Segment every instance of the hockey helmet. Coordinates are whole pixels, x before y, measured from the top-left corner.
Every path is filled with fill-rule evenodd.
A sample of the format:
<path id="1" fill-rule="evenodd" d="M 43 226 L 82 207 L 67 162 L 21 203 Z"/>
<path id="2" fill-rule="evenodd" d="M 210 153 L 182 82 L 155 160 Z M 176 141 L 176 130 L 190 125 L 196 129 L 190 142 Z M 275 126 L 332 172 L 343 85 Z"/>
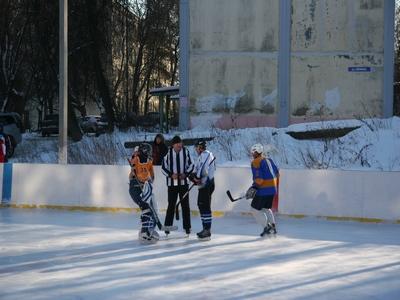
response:
<path id="1" fill-rule="evenodd" d="M 142 154 L 150 158 L 152 155 L 152 148 L 150 144 L 146 143 L 141 143 L 139 146 L 138 150 L 140 154 Z"/>
<path id="2" fill-rule="evenodd" d="M 205 140 L 197 140 L 195 144 L 195 147 L 199 147 L 203 149 L 207 149 L 206 148 L 207 145 Z"/>
<path id="3" fill-rule="evenodd" d="M 255 153 L 262 154 L 264 150 L 263 147 L 263 145 L 258 143 L 256 144 L 254 144 L 251 148 L 251 153 L 253 154 Z"/>

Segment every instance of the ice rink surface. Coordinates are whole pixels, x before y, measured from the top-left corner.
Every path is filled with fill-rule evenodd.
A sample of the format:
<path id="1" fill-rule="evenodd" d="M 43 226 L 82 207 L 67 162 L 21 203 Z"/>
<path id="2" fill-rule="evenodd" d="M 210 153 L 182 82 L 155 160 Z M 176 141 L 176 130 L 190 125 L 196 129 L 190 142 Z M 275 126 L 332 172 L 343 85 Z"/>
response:
<path id="1" fill-rule="evenodd" d="M 96 299 L 275 299 L 400 299 L 400 224 L 374 224 L 328 221 L 312 218 L 302 219 L 278 218 L 278 236 L 261 239 L 258 235 L 261 230 L 249 216 L 214 218 L 212 241 L 198 242 L 193 233 L 189 239 L 179 238 L 159 241 L 156 245 L 142 245 L 137 241 L 138 215 L 125 213 L 100 213 L 72 212 L 41 209 L 29 210 L 2 208 L 0 212 L 0 299 L 31 299 Z M 199 231 L 201 226 L 198 217 L 192 217 L 193 232 Z"/>

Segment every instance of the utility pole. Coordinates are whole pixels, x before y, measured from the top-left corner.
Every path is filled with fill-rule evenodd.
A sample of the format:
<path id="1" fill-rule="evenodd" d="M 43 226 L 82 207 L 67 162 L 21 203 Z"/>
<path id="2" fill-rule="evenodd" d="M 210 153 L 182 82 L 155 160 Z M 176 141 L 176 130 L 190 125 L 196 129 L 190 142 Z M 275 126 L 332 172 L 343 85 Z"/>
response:
<path id="1" fill-rule="evenodd" d="M 395 0 L 385 0 L 384 3 L 384 68 L 383 91 L 383 96 L 384 100 L 383 109 L 383 117 L 388 118 L 392 117 L 394 112 L 393 110 L 394 76 L 394 56 L 395 52 L 394 48 L 395 40 Z"/>
<path id="2" fill-rule="evenodd" d="M 189 96 L 189 49 L 190 39 L 189 35 L 190 31 L 190 18 L 189 14 L 190 10 L 189 5 L 189 0 L 180 0 L 179 12 L 180 34 L 179 40 L 180 46 L 180 52 L 179 61 L 180 69 L 179 74 L 180 78 L 179 103 L 179 130 L 188 130 L 190 126 L 190 122 L 189 107 L 190 109 Z"/>
<path id="3" fill-rule="evenodd" d="M 67 150 L 68 116 L 68 0 L 59 0 L 59 157 L 59 164 L 67 164 Z"/>
<path id="4" fill-rule="evenodd" d="M 129 20 L 130 9 L 129 8 L 129 1 L 127 0 L 125 3 L 125 55 L 125 104 L 126 116 L 128 115 L 129 109 L 129 58 L 129 33 L 128 26 L 132 23 Z"/>

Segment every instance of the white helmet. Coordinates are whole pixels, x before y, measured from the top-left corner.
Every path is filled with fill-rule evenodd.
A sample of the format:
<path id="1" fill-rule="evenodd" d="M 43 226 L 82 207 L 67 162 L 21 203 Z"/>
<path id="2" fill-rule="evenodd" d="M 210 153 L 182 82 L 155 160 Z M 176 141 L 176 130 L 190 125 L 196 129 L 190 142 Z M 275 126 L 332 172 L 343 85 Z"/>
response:
<path id="1" fill-rule="evenodd" d="M 259 144 L 255 144 L 251 147 L 251 151 L 252 155 L 253 153 L 257 153 L 262 154 L 264 150 L 263 147 L 263 145 L 258 143 Z"/>

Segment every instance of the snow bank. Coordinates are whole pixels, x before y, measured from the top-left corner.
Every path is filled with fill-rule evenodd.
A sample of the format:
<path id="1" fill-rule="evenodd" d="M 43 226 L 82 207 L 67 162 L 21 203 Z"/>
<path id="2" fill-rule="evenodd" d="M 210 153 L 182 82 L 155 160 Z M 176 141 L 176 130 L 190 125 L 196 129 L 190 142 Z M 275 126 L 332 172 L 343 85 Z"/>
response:
<path id="1" fill-rule="evenodd" d="M 269 155 L 273 158 L 280 167 L 292 169 L 331 169 L 377 171 L 400 171 L 400 118 L 395 117 L 387 119 L 350 120 L 316 122 L 292 125 L 287 128 L 274 128 L 268 127 L 222 130 L 214 128 L 198 127 L 189 131 L 181 132 L 175 131 L 164 135 L 169 140 L 177 133 L 183 138 L 214 137 L 213 141 L 209 142 L 208 147 L 217 157 L 217 165 L 222 166 L 248 166 L 250 162 L 249 149 L 255 143 L 260 143 L 271 146 Z M 128 141 L 145 141 L 152 142 L 157 132 L 152 133 L 134 130 L 124 132 L 116 130 L 110 135 L 106 134 L 99 137 L 86 137 L 78 143 L 69 143 L 69 163 L 82 164 L 126 164 L 126 156 L 130 155 L 131 149 L 124 149 L 122 145 Z M 43 138 L 33 134 L 25 134 L 22 143 L 17 147 L 15 157 L 10 161 L 15 162 L 42 163 L 57 163 L 57 137 Z M 303 140 L 297 140 L 285 133 L 289 131 L 300 131 L 351 127 L 362 126 L 339 139 Z M 193 147 L 189 147 L 192 152 L 192 157 L 196 156 Z"/>

